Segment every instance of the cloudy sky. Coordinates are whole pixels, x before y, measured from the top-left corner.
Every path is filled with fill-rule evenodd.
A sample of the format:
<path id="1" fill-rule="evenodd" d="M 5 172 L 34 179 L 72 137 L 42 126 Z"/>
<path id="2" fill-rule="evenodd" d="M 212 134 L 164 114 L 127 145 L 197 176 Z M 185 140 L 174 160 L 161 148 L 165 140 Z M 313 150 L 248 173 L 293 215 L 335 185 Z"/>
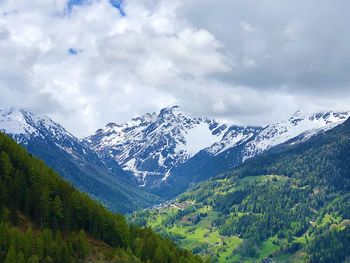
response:
<path id="1" fill-rule="evenodd" d="M 184 110 L 194 115 L 208 116 L 237 123 L 262 125 L 284 117 L 297 110 L 314 111 L 329 109 L 350 111 L 350 2 L 346 0 L 141 0 L 51 0 L 0 0 L 0 107 L 23 107 L 52 117 L 78 136 L 83 136 L 91 133 L 108 122 L 123 122 L 137 115 L 175 104 L 182 105 Z"/>

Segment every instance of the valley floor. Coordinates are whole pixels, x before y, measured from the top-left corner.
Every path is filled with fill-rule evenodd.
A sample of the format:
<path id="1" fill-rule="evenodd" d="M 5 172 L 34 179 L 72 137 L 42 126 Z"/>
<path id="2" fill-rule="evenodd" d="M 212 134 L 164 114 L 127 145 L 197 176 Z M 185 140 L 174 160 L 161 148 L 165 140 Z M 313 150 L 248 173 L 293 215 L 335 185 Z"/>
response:
<path id="1" fill-rule="evenodd" d="M 199 205 L 192 201 L 185 200 L 183 201 L 171 201 L 145 210 L 141 213 L 136 213 L 132 221 L 142 220 L 139 223 L 143 224 L 176 241 L 180 246 L 190 250 L 206 258 L 210 257 L 215 262 L 260 262 L 267 259 L 272 255 L 278 255 L 282 244 L 287 243 L 283 239 L 281 240 L 276 237 L 269 238 L 258 248 L 258 257 L 241 257 L 237 251 L 243 242 L 243 238 L 235 235 L 229 236 L 225 236 L 220 234 L 219 228 L 215 226 L 215 221 L 220 217 L 219 213 L 213 210 L 212 206 L 208 205 Z M 249 177 L 242 179 L 238 185 L 251 184 L 259 181 L 264 182 L 272 176 L 261 176 L 259 177 Z M 293 256 L 293 262 L 303 262 L 302 258 L 299 254 L 291 255 L 282 254 L 284 255 L 277 257 L 279 262 L 290 262 L 291 256 Z M 288 180 L 284 177 L 280 176 L 277 180 Z M 174 221 L 172 219 L 178 217 L 177 214 L 184 214 Z M 215 192 L 220 193 L 223 189 L 218 188 Z M 183 212 L 189 209 L 191 213 Z M 199 215 L 199 218 L 193 218 Z"/>
<path id="2" fill-rule="evenodd" d="M 281 187 L 291 183 L 289 178 L 285 176 L 269 175 L 264 176 L 254 176 L 246 177 L 237 181 L 233 185 L 223 179 L 220 185 L 213 186 L 214 195 L 196 192 L 196 188 L 193 192 L 186 193 L 174 201 L 168 202 L 136 213 L 130 216 L 129 220 L 134 223 L 141 225 L 150 227 L 159 233 L 170 238 L 176 242 L 182 247 L 190 250 L 204 258 L 208 258 L 212 262 L 245 262 L 249 263 L 258 262 L 279 262 L 283 263 L 292 262 L 300 263 L 309 262 L 309 255 L 301 247 L 307 244 L 311 239 L 309 232 L 312 227 L 322 228 L 331 225 L 336 226 L 340 226 L 344 223 L 340 217 L 336 217 L 327 213 L 321 221 L 315 222 L 310 221 L 308 230 L 301 234 L 290 236 L 289 231 L 284 231 L 266 238 L 259 244 L 253 243 L 248 249 L 242 235 L 223 233 L 224 226 L 231 221 L 233 226 L 239 219 L 254 215 L 250 212 L 223 212 L 221 208 L 219 210 L 216 200 L 221 196 L 223 197 L 238 191 L 244 191 L 253 186 L 257 189 L 260 187 Z M 253 222 L 247 222 L 247 225 L 253 225 Z"/>

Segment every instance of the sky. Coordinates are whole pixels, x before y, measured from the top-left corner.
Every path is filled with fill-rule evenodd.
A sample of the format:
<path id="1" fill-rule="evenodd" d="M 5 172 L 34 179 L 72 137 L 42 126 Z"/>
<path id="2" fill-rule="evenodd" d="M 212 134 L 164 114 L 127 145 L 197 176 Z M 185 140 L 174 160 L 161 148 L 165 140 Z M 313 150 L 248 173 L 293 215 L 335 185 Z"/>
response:
<path id="1" fill-rule="evenodd" d="M 122 123 L 133 117 L 177 104 L 192 115 L 209 117 L 238 124 L 263 125 L 284 118 L 296 111 L 350 110 L 350 15 L 350 1 L 344 0 L 171 0 L 0 0 L 0 107 L 22 107 L 51 117 L 79 137 L 87 136 L 110 121 Z"/>

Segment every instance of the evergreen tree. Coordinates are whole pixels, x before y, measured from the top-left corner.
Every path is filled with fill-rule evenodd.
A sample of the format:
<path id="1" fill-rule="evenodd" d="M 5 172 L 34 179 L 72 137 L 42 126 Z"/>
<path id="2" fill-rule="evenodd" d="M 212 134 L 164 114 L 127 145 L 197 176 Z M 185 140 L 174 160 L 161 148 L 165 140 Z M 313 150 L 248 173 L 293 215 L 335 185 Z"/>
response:
<path id="1" fill-rule="evenodd" d="M 37 255 L 31 255 L 33 256 L 29 257 L 27 263 L 39 263 L 39 259 Z"/>
<path id="2" fill-rule="evenodd" d="M 5 258 L 4 263 L 17 263 L 17 259 L 16 255 L 17 255 L 16 251 L 13 245 L 11 245 L 7 253 Z"/>
<path id="3" fill-rule="evenodd" d="M 4 180 L 9 180 L 13 170 L 12 164 L 10 158 L 6 152 L 2 151 L 1 150 L 0 157 L 0 174 Z"/>
<path id="4" fill-rule="evenodd" d="M 54 230 L 57 230 L 62 221 L 63 217 L 63 211 L 62 202 L 59 196 L 57 195 L 56 195 L 53 202 L 53 208 L 52 206 L 53 214 L 52 223 Z"/>
<path id="5" fill-rule="evenodd" d="M 22 252 L 19 252 L 17 255 L 17 263 L 26 263 L 24 256 Z"/>

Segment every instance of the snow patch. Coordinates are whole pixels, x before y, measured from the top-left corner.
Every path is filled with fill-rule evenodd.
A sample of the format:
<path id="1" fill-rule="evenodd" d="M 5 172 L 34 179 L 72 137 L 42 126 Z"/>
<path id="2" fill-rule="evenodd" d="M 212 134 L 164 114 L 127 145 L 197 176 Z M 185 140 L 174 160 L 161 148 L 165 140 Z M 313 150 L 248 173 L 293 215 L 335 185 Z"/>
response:
<path id="1" fill-rule="evenodd" d="M 179 152 L 183 151 L 192 156 L 199 152 L 200 151 L 220 141 L 222 137 L 213 135 L 210 129 L 209 128 L 207 123 L 204 122 L 197 125 L 193 128 L 184 132 L 184 136 L 185 142 L 183 143 L 179 143 L 176 148 L 176 151 Z"/>
<path id="2" fill-rule="evenodd" d="M 20 111 L 12 108 L 13 109 L 7 110 L 0 110 L 0 130 L 4 132 L 5 133 L 13 135 L 31 135 L 36 133 L 36 129 L 28 124 L 23 115 Z"/>
<path id="3" fill-rule="evenodd" d="M 339 113 L 331 112 L 319 113 L 311 115 L 302 115 L 300 111 L 292 116 L 292 117 L 285 121 L 278 122 L 268 126 L 252 141 L 247 144 L 243 160 L 244 161 L 275 146 L 282 144 L 305 133 L 305 140 L 306 140 L 317 134 L 320 130 L 329 130 L 341 124 L 350 116 L 350 112 Z"/>

